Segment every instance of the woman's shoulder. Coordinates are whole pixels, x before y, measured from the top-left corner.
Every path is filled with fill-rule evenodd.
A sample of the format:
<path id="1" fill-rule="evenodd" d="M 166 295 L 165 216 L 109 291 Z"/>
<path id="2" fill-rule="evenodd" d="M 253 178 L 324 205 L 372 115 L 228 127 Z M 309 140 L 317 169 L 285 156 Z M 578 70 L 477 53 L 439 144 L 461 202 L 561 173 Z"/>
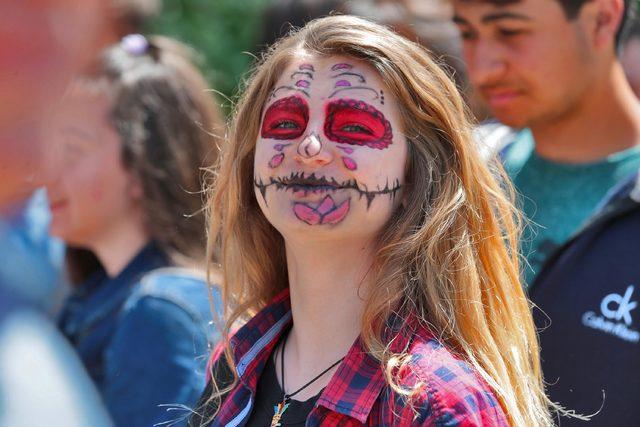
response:
<path id="1" fill-rule="evenodd" d="M 217 332 L 212 323 L 213 318 L 209 296 L 210 291 L 216 306 L 220 306 L 217 288 L 208 286 L 204 276 L 186 269 L 169 267 L 157 269 L 143 275 L 124 302 L 119 314 L 116 329 L 116 336 L 133 334 L 137 336 L 144 334 L 152 336 L 157 334 L 172 335 L 177 339 L 182 335 L 191 340 L 196 336 L 205 337 L 208 342 L 217 342 Z"/>
<path id="2" fill-rule="evenodd" d="M 124 315 L 132 311 L 139 310 L 148 301 L 163 301 L 164 304 L 156 303 L 157 310 L 164 310 L 169 312 L 180 311 L 190 316 L 196 320 L 209 322 L 212 318 L 209 294 L 213 298 L 214 304 L 217 308 L 221 307 L 219 291 L 217 285 L 209 286 L 204 275 L 197 270 L 175 267 L 165 267 L 150 271 L 141 277 L 131 293 L 127 298 L 123 306 Z"/>
<path id="3" fill-rule="evenodd" d="M 433 421 L 435 425 L 473 426 L 477 425 L 508 426 L 508 421 L 494 393 L 471 365 L 455 354 L 435 338 L 427 334 L 419 334 L 413 339 L 408 351 L 408 361 L 399 373 L 399 385 L 401 389 L 416 391 L 411 398 L 411 408 L 414 420 Z"/>

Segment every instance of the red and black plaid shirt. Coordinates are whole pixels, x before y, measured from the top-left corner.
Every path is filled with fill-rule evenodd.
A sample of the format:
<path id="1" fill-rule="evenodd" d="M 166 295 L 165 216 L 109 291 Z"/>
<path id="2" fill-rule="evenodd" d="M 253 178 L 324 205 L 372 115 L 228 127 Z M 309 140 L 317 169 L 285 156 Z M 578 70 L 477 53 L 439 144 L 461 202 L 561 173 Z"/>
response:
<path id="1" fill-rule="evenodd" d="M 400 386 L 412 388 L 419 384 L 418 391 L 410 400 L 392 390 L 385 380 L 381 364 L 363 350 L 360 340 L 356 341 L 318 399 L 315 407 L 308 416 L 306 426 L 423 426 L 509 426 L 504 413 L 493 393 L 469 365 L 455 356 L 434 338 L 430 331 L 405 324 L 401 333 L 392 341 L 392 351 L 406 351 L 411 357 L 409 364 L 398 373 Z M 285 290 L 238 331 L 230 340 L 239 382 L 224 398 L 219 410 L 209 426 L 240 426 L 246 423 L 252 410 L 258 381 L 265 365 L 281 335 L 291 324 L 289 291 Z M 218 355 L 211 363 L 225 360 Z M 202 425 L 197 421 L 192 419 L 190 425 Z"/>

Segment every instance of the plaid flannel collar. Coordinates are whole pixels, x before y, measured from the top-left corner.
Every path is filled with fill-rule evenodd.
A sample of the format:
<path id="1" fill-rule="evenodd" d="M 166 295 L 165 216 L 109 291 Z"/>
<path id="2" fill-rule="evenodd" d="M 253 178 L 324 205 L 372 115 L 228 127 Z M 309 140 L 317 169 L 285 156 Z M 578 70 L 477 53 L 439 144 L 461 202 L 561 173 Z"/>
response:
<path id="1" fill-rule="evenodd" d="M 354 418 L 364 424 L 385 383 L 384 375 L 379 362 L 364 350 L 359 337 L 353 345 L 319 398 L 317 403 L 331 410 Z M 238 375 L 241 382 L 255 394 L 259 378 L 265 365 L 281 335 L 292 323 L 291 307 L 288 288 L 278 294 L 269 305 L 260 311 L 231 338 L 231 346 Z M 409 345 L 407 334 L 397 334 L 391 344 L 393 351 L 401 351 Z"/>

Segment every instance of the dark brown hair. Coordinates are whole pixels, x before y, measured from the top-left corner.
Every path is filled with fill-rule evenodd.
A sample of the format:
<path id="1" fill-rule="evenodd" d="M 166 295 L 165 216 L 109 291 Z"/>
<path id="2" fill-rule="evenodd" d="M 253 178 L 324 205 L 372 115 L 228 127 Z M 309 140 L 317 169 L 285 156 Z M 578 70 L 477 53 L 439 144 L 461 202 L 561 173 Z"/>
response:
<path id="1" fill-rule="evenodd" d="M 624 9 L 622 19 L 619 27 L 617 30 L 615 38 L 615 46 L 618 50 L 626 40 L 631 27 L 637 19 L 637 7 L 636 0 L 624 0 Z M 572 20 L 577 17 L 583 5 L 591 1 L 592 0 L 556 0 L 562 8 L 567 20 Z M 504 6 L 516 3 L 522 0 L 480 0 L 499 6 L 504 5 Z M 465 0 L 468 1 L 477 1 L 475 0 Z"/>
<path id="2" fill-rule="evenodd" d="M 203 170 L 214 164 L 217 157 L 217 144 L 224 132 L 223 119 L 205 80 L 190 60 L 193 55 L 187 47 L 168 38 L 156 37 L 146 40 L 140 36 L 135 36 L 140 43 L 131 45 L 123 42 L 106 49 L 95 63 L 79 81 L 97 88 L 109 98 L 111 106 L 109 120 L 121 139 L 121 159 L 125 168 L 137 179 L 143 190 L 141 203 L 149 235 L 170 256 L 193 262 L 203 262 L 205 245 L 205 221 L 202 209 Z M 70 248 L 66 253 L 72 282 L 79 283 L 98 265 L 86 254 L 81 255 L 79 249 Z"/>

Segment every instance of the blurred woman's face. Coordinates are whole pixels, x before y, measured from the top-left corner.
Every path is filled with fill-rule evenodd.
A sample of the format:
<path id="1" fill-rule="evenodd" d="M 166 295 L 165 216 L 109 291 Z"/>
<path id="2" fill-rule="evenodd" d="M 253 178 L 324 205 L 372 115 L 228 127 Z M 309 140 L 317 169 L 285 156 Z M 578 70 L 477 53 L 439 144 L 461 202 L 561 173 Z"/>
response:
<path id="1" fill-rule="evenodd" d="M 47 187 L 50 206 L 52 214 L 51 233 L 69 243 L 78 246 L 90 247 L 98 240 L 118 230 L 136 210 L 135 196 L 139 191 L 136 183 L 124 168 L 121 159 L 121 143 L 118 135 L 108 121 L 110 105 L 105 95 L 88 94 L 86 90 L 78 89 L 68 95 L 56 113 L 48 133 L 52 138 L 49 155 L 50 178 Z"/>
<path id="2" fill-rule="evenodd" d="M 407 155 L 407 145 L 403 132 L 396 102 L 388 92 L 376 71 L 364 62 L 341 56 L 322 57 L 296 57 L 275 85 L 263 111 L 261 127 L 256 146 L 254 168 L 255 172 L 254 181 L 256 197 L 266 217 L 285 238 L 292 233 L 303 233 L 304 237 L 323 236 L 337 231 L 342 239 L 350 236 L 369 237 L 376 234 L 390 217 L 393 210 L 400 201 Z"/>

